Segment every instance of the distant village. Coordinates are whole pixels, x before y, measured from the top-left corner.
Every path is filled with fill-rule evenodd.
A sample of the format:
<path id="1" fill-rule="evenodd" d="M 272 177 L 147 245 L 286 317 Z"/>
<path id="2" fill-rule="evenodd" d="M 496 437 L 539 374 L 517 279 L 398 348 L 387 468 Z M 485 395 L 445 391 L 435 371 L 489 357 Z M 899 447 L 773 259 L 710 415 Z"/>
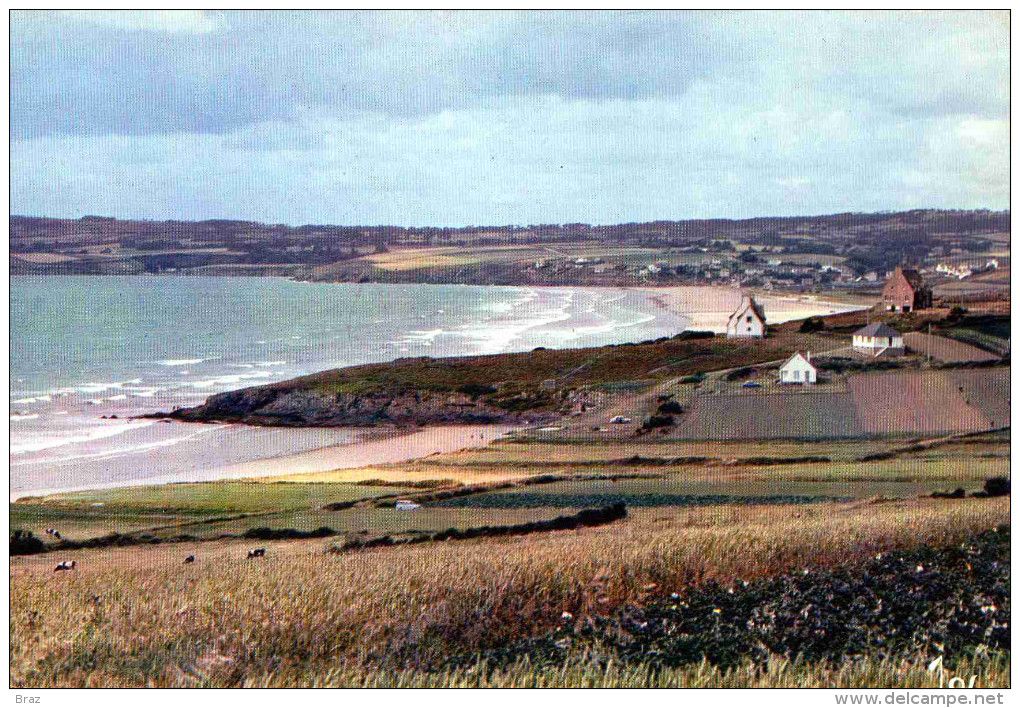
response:
<path id="1" fill-rule="evenodd" d="M 819 260 L 813 260 L 811 254 L 785 253 L 782 247 L 765 247 L 760 250 L 750 249 L 740 254 L 713 252 L 704 246 L 668 249 L 663 260 L 645 264 L 621 264 L 601 258 L 580 257 L 570 260 L 538 259 L 530 270 L 564 275 L 573 271 L 576 277 L 582 272 L 589 276 L 637 278 L 651 282 L 666 280 L 692 284 L 709 284 L 790 292 L 810 292 L 820 288 L 872 292 L 895 275 L 895 269 L 859 268 L 837 259 L 816 256 Z M 999 270 L 1000 258 L 974 257 L 958 247 L 947 253 L 937 246 L 914 271 L 928 280 L 932 285 L 949 280 L 962 280 Z M 676 263 L 688 259 L 697 259 L 698 263 Z"/>

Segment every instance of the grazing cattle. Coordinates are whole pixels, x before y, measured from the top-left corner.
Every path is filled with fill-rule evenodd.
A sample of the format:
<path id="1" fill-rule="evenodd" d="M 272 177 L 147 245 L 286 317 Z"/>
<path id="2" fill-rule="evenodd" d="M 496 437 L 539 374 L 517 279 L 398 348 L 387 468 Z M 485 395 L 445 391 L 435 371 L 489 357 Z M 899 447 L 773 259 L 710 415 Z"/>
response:
<path id="1" fill-rule="evenodd" d="M 53 535 L 57 540 L 61 540 L 62 538 L 61 534 L 57 531 L 55 530 L 53 531 Z"/>
<path id="2" fill-rule="evenodd" d="M 68 571 L 73 570 L 76 566 L 76 561 L 73 560 L 69 561 L 63 561 L 57 564 L 53 572 L 64 571 Z"/>
<path id="3" fill-rule="evenodd" d="M 262 548 L 252 549 L 248 551 L 248 559 L 260 557 L 264 557 L 266 553 L 266 549 L 264 547 Z"/>
<path id="4" fill-rule="evenodd" d="M 192 554 L 187 556 L 184 561 L 186 564 L 195 562 L 195 555 Z"/>

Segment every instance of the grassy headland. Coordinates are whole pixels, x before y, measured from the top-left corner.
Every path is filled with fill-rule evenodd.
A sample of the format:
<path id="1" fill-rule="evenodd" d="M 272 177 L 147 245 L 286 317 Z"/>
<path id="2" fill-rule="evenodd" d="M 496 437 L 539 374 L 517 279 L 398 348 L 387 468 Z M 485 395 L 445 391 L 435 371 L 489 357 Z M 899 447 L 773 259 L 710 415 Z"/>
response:
<path id="1" fill-rule="evenodd" d="M 819 350 L 841 346 L 845 343 L 823 334 L 788 333 L 760 341 L 730 340 L 719 337 L 698 338 L 694 332 L 643 343 L 576 349 L 537 349 L 532 352 L 438 359 L 418 358 L 332 370 L 278 383 L 215 395 L 200 407 L 175 411 L 168 417 L 188 421 L 229 421 L 274 425 L 331 425 L 416 424 L 464 422 L 519 422 L 549 419 L 596 402 L 600 391 L 645 390 L 657 383 L 690 374 L 778 360 L 801 348 Z"/>

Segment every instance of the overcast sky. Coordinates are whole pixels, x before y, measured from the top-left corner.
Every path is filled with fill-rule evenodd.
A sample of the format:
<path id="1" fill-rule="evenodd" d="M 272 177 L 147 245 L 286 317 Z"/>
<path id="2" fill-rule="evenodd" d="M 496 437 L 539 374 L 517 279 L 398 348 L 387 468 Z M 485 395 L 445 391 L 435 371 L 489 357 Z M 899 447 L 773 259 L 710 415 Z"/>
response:
<path id="1" fill-rule="evenodd" d="M 67 217 L 90 214 L 157 219 L 233 218 L 286 223 L 437 225 L 560 223 L 809 214 L 918 208 L 1009 208 L 1009 66 L 1007 13 L 415 13 L 38 11 L 11 14 L 11 213 Z"/>

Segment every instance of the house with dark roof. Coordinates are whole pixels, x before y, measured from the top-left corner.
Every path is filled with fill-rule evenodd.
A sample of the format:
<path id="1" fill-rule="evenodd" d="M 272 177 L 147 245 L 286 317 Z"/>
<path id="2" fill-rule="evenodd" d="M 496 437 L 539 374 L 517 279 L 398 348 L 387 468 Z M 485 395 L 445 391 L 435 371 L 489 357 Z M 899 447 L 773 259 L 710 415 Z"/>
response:
<path id="1" fill-rule="evenodd" d="M 763 308 L 756 301 L 753 296 L 743 296 L 737 310 L 729 317 L 726 327 L 726 337 L 750 337 L 763 338 L 765 334 L 765 316 Z"/>
<path id="2" fill-rule="evenodd" d="M 932 307 L 932 291 L 924 282 L 919 272 L 913 269 L 907 269 L 897 266 L 884 285 L 882 296 L 884 308 L 888 311 L 896 311 L 907 312 Z"/>
<path id="3" fill-rule="evenodd" d="M 901 356 L 906 352 L 902 333 L 883 323 L 873 323 L 855 332 L 852 339 L 854 351 L 873 356 Z"/>

